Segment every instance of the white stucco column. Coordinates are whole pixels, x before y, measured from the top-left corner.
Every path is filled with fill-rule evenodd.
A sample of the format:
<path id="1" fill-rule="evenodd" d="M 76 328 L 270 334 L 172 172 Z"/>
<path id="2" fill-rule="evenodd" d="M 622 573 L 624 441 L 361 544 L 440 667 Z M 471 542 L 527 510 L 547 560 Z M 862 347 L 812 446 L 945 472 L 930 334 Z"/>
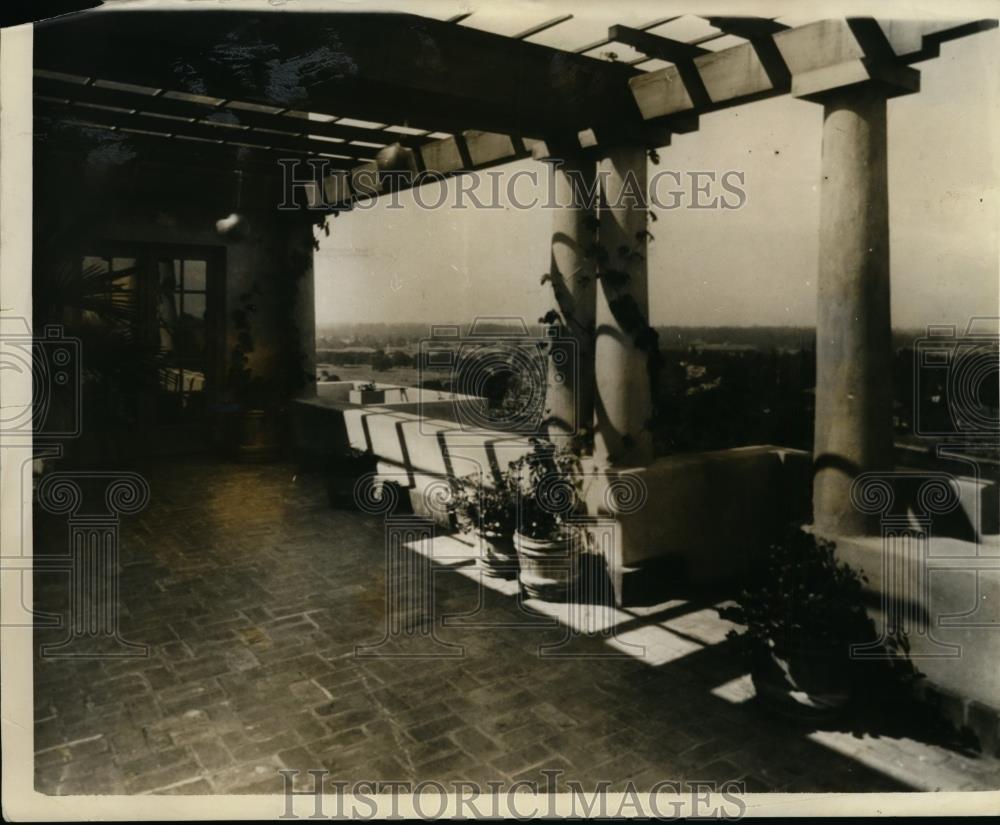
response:
<path id="1" fill-rule="evenodd" d="M 891 469 L 893 462 L 890 290 L 887 161 L 886 94 L 870 84 L 833 91 L 823 98 L 824 109 L 819 250 L 815 437 L 814 522 L 820 533 L 848 535 L 869 532 L 868 516 L 853 507 L 849 489 L 861 472 Z"/>
<path id="2" fill-rule="evenodd" d="M 637 144 L 608 149 L 597 165 L 601 196 L 599 216 L 599 244 L 603 251 L 597 265 L 598 273 L 595 354 L 595 459 L 599 467 L 643 466 L 652 460 L 652 440 L 648 425 L 652 410 L 648 354 L 641 346 L 648 343 L 647 214 L 645 201 L 647 160 L 645 149 Z"/>
<path id="3" fill-rule="evenodd" d="M 919 91 L 919 72 L 895 59 L 878 24 L 855 20 L 823 20 L 798 30 L 781 31 L 773 38 L 792 74 L 792 95 L 823 105 L 816 359 L 817 363 L 813 503 L 815 529 L 825 535 L 856 535 L 878 531 L 878 522 L 852 505 L 850 493 L 854 480 L 864 472 L 891 469 L 894 461 L 891 372 L 892 362 L 887 165 L 887 98 Z"/>
<path id="4" fill-rule="evenodd" d="M 593 245 L 597 239 L 594 189 L 595 161 L 572 155 L 559 161 L 548 160 L 555 206 L 552 210 L 552 231 L 549 282 L 554 309 L 558 310 L 562 322 L 549 326 L 552 334 L 548 357 L 545 420 L 550 439 L 565 438 L 584 433 L 593 423 L 594 397 L 594 329 L 596 306 L 596 287 Z"/>

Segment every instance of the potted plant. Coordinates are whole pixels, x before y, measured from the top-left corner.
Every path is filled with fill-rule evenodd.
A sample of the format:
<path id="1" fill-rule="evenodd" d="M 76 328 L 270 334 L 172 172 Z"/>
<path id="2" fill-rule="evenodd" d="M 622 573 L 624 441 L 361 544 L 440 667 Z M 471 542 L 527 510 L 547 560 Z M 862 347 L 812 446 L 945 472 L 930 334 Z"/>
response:
<path id="1" fill-rule="evenodd" d="M 454 480 L 452 484 L 451 508 L 460 527 L 478 537 L 483 550 L 478 559 L 479 567 L 487 576 L 499 578 L 516 578 L 518 571 L 518 557 L 513 546 L 517 507 L 516 490 L 513 476 L 508 472 L 499 474 L 492 485 L 486 485 L 466 478 Z"/>
<path id="2" fill-rule="evenodd" d="M 837 716 L 847 708 L 858 691 L 859 661 L 851 657 L 851 646 L 870 642 L 875 638 L 874 627 L 866 613 L 862 593 L 864 578 L 834 556 L 834 544 L 797 528 L 783 541 L 772 545 L 749 586 L 743 590 L 733 606 L 719 608 L 720 617 L 746 626 L 745 632 L 730 631 L 729 637 L 735 640 L 749 661 L 754 685 L 760 699 L 779 712 L 802 719 L 819 720 Z"/>
<path id="3" fill-rule="evenodd" d="M 532 438 L 532 451 L 510 465 L 517 487 L 517 519 L 514 543 L 520 567 L 520 584 L 528 596 L 545 599 L 566 598 L 573 590 L 579 577 L 580 542 L 584 534 L 575 518 L 585 511 L 579 488 L 582 477 L 578 457 L 570 450 L 558 448 L 550 442 L 540 438 Z"/>

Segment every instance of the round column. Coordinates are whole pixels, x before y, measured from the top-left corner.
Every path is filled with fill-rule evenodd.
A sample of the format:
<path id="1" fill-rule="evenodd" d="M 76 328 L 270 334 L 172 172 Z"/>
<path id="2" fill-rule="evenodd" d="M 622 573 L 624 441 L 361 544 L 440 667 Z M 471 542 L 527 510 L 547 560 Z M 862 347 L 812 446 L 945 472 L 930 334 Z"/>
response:
<path id="1" fill-rule="evenodd" d="M 885 92 L 869 85 L 838 90 L 824 97 L 817 331 L 816 351 L 817 369 L 814 459 L 814 523 L 819 533 L 847 535 L 878 532 L 871 516 L 861 513 L 851 504 L 850 487 L 860 472 L 891 469 L 893 461 L 889 244 Z"/>
<path id="2" fill-rule="evenodd" d="M 551 184 L 556 206 L 552 211 L 552 231 L 549 279 L 553 301 L 561 320 L 549 327 L 550 340 L 545 409 L 545 424 L 550 438 L 566 438 L 583 434 L 592 425 L 594 404 L 594 330 L 596 307 L 596 287 L 593 245 L 597 241 L 595 175 L 594 162 L 578 157 L 567 157 L 560 162 L 550 161 Z"/>
<path id="3" fill-rule="evenodd" d="M 599 243 L 602 250 L 598 264 L 595 359 L 595 459 L 599 467 L 643 466 L 652 460 L 652 440 L 648 425 L 652 410 L 648 352 L 641 345 L 648 345 L 647 214 L 645 202 L 647 158 L 642 146 L 621 146 L 609 150 L 597 165 L 601 194 L 599 221 Z"/>

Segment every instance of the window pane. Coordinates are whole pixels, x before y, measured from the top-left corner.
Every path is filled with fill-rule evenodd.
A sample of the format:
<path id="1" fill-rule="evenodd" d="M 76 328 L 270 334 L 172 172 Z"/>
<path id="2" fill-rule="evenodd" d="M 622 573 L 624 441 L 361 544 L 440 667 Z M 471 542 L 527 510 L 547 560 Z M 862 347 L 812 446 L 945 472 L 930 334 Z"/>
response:
<path id="1" fill-rule="evenodd" d="M 174 290 L 177 279 L 177 268 L 174 262 L 167 260 L 161 260 L 157 262 L 157 274 L 161 295 L 168 294 Z"/>
<path id="2" fill-rule="evenodd" d="M 203 320 L 205 316 L 206 302 L 206 298 L 205 294 L 195 293 L 184 293 L 184 314 L 189 317 Z"/>
<path id="3" fill-rule="evenodd" d="M 136 263 L 136 258 L 114 258 L 112 261 L 112 267 L 113 271 L 118 272 L 122 270 L 133 269 Z"/>
<path id="4" fill-rule="evenodd" d="M 185 290 L 204 290 L 206 282 L 206 262 L 199 260 L 184 260 L 184 286 Z"/>

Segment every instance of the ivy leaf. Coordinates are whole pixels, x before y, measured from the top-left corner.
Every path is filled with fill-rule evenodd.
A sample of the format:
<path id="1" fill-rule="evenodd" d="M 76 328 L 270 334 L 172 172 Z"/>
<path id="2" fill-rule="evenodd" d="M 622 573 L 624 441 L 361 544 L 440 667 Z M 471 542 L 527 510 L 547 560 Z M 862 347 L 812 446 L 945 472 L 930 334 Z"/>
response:
<path id="1" fill-rule="evenodd" d="M 558 311 L 554 309 L 550 309 L 546 314 L 539 319 L 539 323 L 550 325 L 558 323 L 560 319 Z"/>

